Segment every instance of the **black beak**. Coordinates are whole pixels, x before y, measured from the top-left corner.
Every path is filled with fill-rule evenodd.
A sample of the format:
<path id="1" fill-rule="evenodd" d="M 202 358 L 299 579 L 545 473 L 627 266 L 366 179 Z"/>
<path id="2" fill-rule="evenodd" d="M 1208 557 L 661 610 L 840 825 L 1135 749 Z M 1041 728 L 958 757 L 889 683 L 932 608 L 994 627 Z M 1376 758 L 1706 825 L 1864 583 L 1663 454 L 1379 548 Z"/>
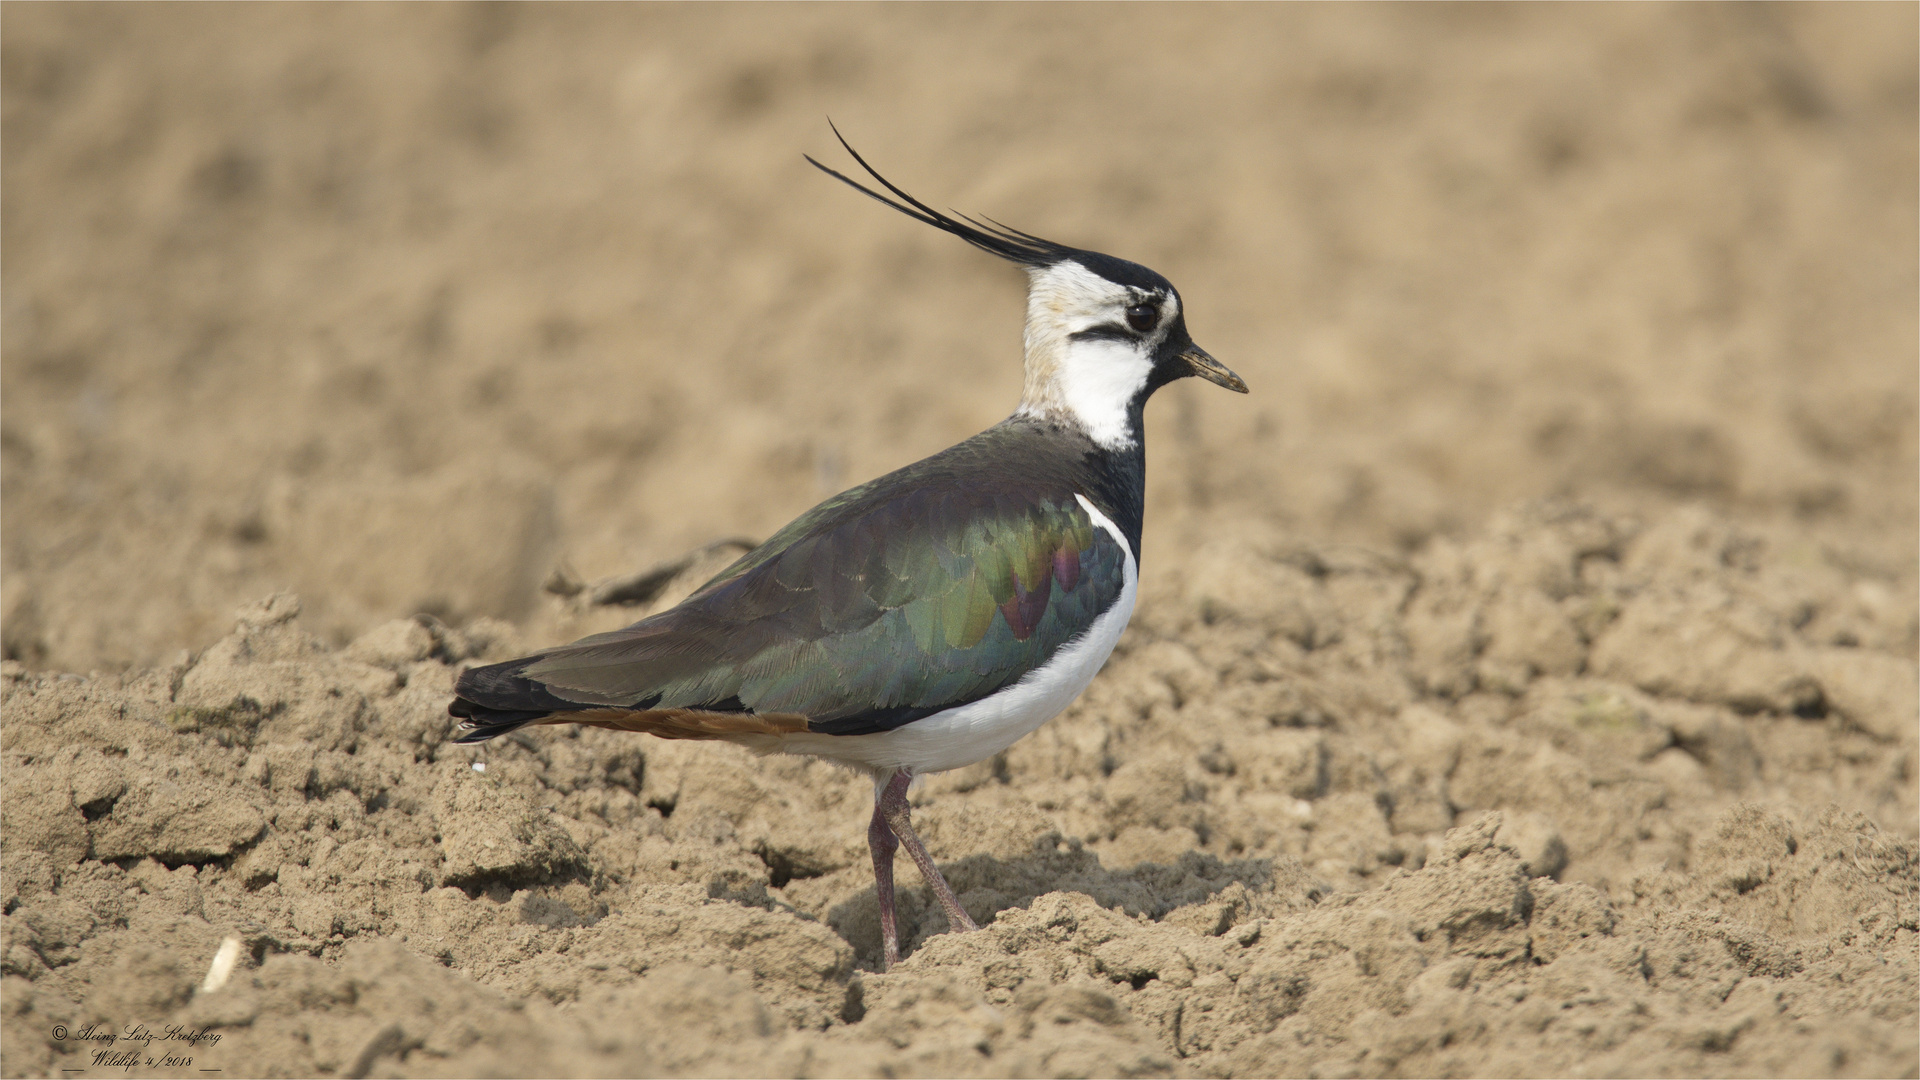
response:
<path id="1" fill-rule="evenodd" d="M 1192 345 L 1181 354 L 1180 358 L 1188 363 L 1193 374 L 1215 384 L 1243 394 L 1250 391 L 1244 380 L 1197 345 Z"/>

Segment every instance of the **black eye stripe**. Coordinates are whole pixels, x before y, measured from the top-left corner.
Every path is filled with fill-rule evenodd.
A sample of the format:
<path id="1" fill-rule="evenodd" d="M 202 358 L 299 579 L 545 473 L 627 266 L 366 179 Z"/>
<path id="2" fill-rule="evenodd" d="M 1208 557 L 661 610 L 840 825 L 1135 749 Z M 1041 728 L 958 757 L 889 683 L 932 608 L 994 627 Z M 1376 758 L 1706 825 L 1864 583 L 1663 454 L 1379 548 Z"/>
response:
<path id="1" fill-rule="evenodd" d="M 1082 340 L 1105 339 L 1133 342 L 1140 340 L 1139 335 L 1118 324 L 1102 324 L 1069 334 L 1070 340 Z"/>

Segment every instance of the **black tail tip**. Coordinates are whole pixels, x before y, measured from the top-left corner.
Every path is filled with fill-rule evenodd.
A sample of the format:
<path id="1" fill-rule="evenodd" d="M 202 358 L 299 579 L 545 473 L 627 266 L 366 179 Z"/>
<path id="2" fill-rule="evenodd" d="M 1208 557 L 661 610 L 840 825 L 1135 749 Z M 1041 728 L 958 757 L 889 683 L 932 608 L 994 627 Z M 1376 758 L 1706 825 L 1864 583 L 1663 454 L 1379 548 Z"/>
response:
<path id="1" fill-rule="evenodd" d="M 456 698 L 448 707 L 449 715 L 461 721 L 452 740 L 457 744 L 472 744 L 484 742 L 519 729 L 551 715 L 551 710 L 506 710 L 492 709 L 464 698 Z"/>

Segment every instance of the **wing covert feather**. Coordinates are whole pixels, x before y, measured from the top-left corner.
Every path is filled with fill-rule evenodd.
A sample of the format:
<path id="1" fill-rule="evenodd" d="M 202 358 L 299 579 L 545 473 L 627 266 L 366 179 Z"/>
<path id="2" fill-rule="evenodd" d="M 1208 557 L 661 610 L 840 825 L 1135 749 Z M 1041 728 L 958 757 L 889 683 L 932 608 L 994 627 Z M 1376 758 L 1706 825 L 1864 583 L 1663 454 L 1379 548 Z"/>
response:
<path id="1" fill-rule="evenodd" d="M 961 484 L 934 484 L 890 493 L 855 490 L 822 505 L 716 576 L 680 606 L 619 631 L 598 635 L 536 657 L 522 671 L 567 700 L 664 708 L 715 708 L 723 702 L 749 712 L 805 715 L 813 730 L 849 734 L 885 729 L 981 697 L 1012 684 L 1087 629 L 1121 592 L 1125 551 L 1105 530 L 1097 528 L 1070 489 L 1050 486 L 979 493 Z"/>

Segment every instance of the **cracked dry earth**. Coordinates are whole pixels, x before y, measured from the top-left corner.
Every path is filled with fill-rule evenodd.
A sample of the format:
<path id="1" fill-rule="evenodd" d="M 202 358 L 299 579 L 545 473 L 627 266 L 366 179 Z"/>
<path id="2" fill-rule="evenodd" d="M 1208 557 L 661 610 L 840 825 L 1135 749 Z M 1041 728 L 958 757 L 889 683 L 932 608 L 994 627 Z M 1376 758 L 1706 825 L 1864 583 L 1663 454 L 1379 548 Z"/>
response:
<path id="1" fill-rule="evenodd" d="M 1920 643 L 1919 7 L 1910 4 L 1112 5 L 40 4 L 0 2 L 0 654 L 0 1075 L 25 1076 L 809 1075 L 814 1076 L 1920 1075 L 1915 682 Z M 983 930 L 954 937 L 903 860 L 904 963 L 879 974 L 864 781 L 820 764 L 572 728 L 453 748 L 445 707 L 457 670 L 624 624 L 686 592 L 738 536 L 765 536 L 821 498 L 963 439 L 1006 416 L 1018 389 L 1020 273 L 839 188 L 801 160 L 833 147 L 823 116 L 915 195 L 1149 265 L 1179 284 L 1195 339 L 1248 380 L 1249 397 L 1173 385 L 1151 407 L 1141 603 L 1119 650 L 1081 702 L 1000 757 L 918 787 L 916 825 Z M 85 1033 L 166 1030 L 123 1068 Z"/>
<path id="2" fill-rule="evenodd" d="M 302 630 L 297 599 L 281 594 L 244 609 L 232 633 L 188 663 L 114 678 L 6 672 L 5 1035 L 8 1075 L 57 1075 L 91 1052 L 48 1031 L 135 1020 L 221 1034 L 194 1053 L 231 1071 L 275 1075 L 1457 1075 L 1461 1074 L 1904 1075 L 1916 1060 L 1916 933 L 1914 609 L 1880 588 L 1697 510 L 1636 524 L 1549 502 L 1526 506 L 1406 561 L 1252 533 L 1217 539 L 1149 592 L 1128 641 L 1081 703 L 995 760 L 926 781 L 914 795 L 927 840 L 982 932 L 951 936 L 923 889 L 902 895 L 908 959 L 877 974 L 878 924 L 864 841 L 868 782 L 819 763 L 584 729 L 535 729 L 491 747 L 452 747 L 443 704 L 459 665 L 518 648 L 507 624 L 397 620 L 334 650 Z M 197 988 L 226 937 L 242 943 L 240 966 L 221 989 Z"/>

